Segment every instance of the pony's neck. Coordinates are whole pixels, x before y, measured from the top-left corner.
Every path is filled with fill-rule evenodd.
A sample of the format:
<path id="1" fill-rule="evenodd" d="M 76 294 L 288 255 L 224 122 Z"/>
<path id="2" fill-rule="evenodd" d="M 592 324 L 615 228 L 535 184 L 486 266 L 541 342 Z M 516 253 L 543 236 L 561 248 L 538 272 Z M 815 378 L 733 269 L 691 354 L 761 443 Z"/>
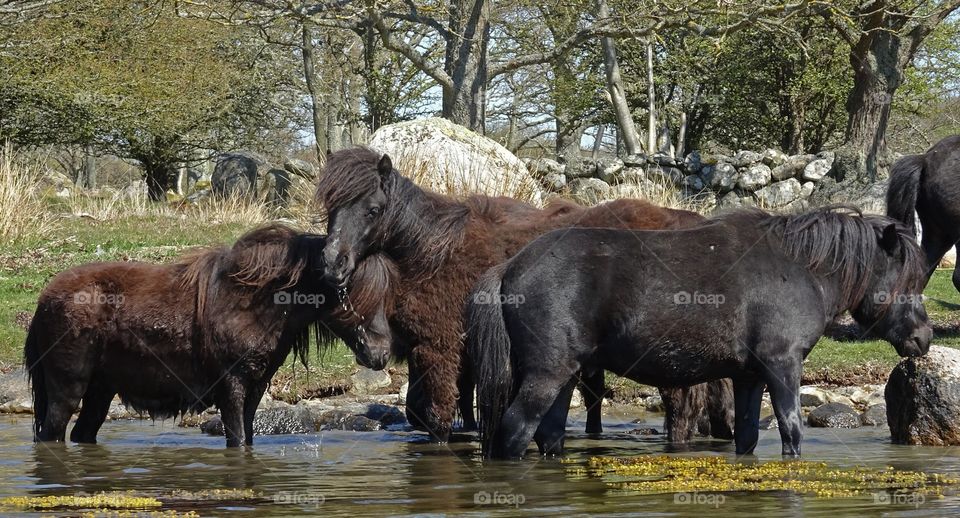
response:
<path id="1" fill-rule="evenodd" d="M 432 273 L 440 267 L 463 240 L 465 227 L 470 211 L 467 205 L 450 197 L 425 191 L 408 179 L 395 174 L 390 194 L 389 208 L 381 238 L 382 250 L 396 260 L 404 269 L 424 273 Z"/>

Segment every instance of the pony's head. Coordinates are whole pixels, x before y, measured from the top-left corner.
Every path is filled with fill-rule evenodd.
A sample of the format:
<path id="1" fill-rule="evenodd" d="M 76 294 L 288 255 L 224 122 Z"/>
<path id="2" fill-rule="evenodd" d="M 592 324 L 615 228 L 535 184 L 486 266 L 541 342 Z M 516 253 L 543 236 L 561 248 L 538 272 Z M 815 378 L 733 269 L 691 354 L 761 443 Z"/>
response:
<path id="1" fill-rule="evenodd" d="M 833 280 L 839 310 L 849 310 L 856 321 L 871 335 L 889 341 L 901 356 L 921 356 L 928 351 L 932 333 L 922 301 L 922 290 L 925 284 L 924 260 L 919 247 L 909 231 L 903 224 L 884 216 L 864 215 L 855 207 L 829 206 L 794 215 L 774 215 L 765 217 L 786 252 L 810 269 Z"/>
<path id="2" fill-rule="evenodd" d="M 893 344 L 900 356 L 907 357 L 921 356 L 927 353 L 933 334 L 922 300 L 922 293 L 926 278 L 924 268 L 925 260 L 911 232 L 899 222 L 883 217 L 871 216 L 864 218 L 872 224 L 877 245 L 869 266 L 870 270 L 863 296 L 851 312 L 855 320 L 872 335 L 886 340 Z"/>
<path id="3" fill-rule="evenodd" d="M 367 148 L 353 148 L 335 152 L 328 157 L 327 164 L 318 183 L 317 198 L 326 207 L 328 224 L 328 238 L 323 254 L 326 265 L 326 278 L 339 287 L 346 286 L 359 261 L 376 248 L 387 205 L 389 182 L 395 173 L 389 156 L 379 154 Z"/>
<path id="4" fill-rule="evenodd" d="M 389 321 L 394 309 L 394 294 L 397 272 L 394 263 L 383 254 L 375 254 L 362 259 L 356 269 L 349 289 L 345 294 L 329 320 L 331 329 L 340 336 L 355 355 L 357 361 L 360 365 L 376 370 L 382 370 L 401 347 Z"/>
<path id="5" fill-rule="evenodd" d="M 320 284 L 313 290 L 324 294 L 325 315 L 320 315 L 324 320 L 317 325 L 324 326 L 342 339 L 355 356 L 357 363 L 370 369 L 381 370 L 387 366 L 395 345 L 393 332 L 389 322 L 394 303 L 392 290 L 397 273 L 393 262 L 381 254 L 375 254 L 362 259 L 356 269 L 355 280 L 348 292 L 327 284 L 323 254 L 327 241 L 326 236 L 304 234 L 301 238 L 301 255 L 307 268 L 302 277 L 302 283 Z"/>

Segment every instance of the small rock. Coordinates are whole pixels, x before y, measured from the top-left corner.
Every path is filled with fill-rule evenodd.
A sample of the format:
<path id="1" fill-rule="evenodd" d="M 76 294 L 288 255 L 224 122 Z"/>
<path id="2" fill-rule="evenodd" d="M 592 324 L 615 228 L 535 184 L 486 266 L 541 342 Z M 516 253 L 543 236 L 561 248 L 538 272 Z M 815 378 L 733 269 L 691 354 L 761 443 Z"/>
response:
<path id="1" fill-rule="evenodd" d="M 260 410 L 255 414 L 253 426 L 255 435 L 301 434 L 315 432 L 315 427 L 312 419 L 307 409 L 297 406 L 289 406 L 285 408 L 276 408 Z M 199 425 L 201 430 L 204 434 L 221 436 L 225 434 L 221 415 L 217 415 Z"/>
<path id="2" fill-rule="evenodd" d="M 651 167 L 647 172 L 647 177 L 656 182 L 657 181 L 675 186 L 681 186 L 685 176 L 681 170 L 675 167 L 665 166 L 661 166 L 657 167 Z"/>
<path id="3" fill-rule="evenodd" d="M 629 434 L 645 436 L 660 435 L 660 433 L 657 429 L 648 427 L 643 427 L 641 428 L 632 429 L 627 432 Z"/>
<path id="4" fill-rule="evenodd" d="M 698 174 L 703 166 L 700 153 L 696 151 L 690 153 L 683 159 L 683 165 L 686 170 L 689 174 Z"/>
<path id="5" fill-rule="evenodd" d="M 782 208 L 801 198 L 802 187 L 799 181 L 794 178 L 790 178 L 786 180 L 773 183 L 756 191 L 756 197 L 762 207 L 769 208 Z"/>
<path id="6" fill-rule="evenodd" d="M 692 174 L 685 177 L 682 183 L 683 186 L 696 192 L 698 192 L 704 189 L 705 185 L 702 179 L 698 175 Z"/>
<path id="7" fill-rule="evenodd" d="M 809 198 L 812 194 L 815 189 L 816 185 L 814 182 L 808 181 L 802 184 L 801 189 L 800 197 L 804 199 Z"/>
<path id="8" fill-rule="evenodd" d="M 767 430 L 778 429 L 778 422 L 775 415 L 770 415 L 760 419 L 759 426 L 759 430 Z"/>
<path id="9" fill-rule="evenodd" d="M 317 175 L 317 171 L 313 164 L 304 160 L 295 158 L 290 158 L 284 162 L 283 169 L 290 173 L 309 180 L 315 179 Z"/>
<path id="10" fill-rule="evenodd" d="M 547 173 L 540 177 L 539 180 L 542 186 L 550 192 L 560 192 L 567 186 L 567 180 L 565 175 L 561 173 Z"/>
<path id="11" fill-rule="evenodd" d="M 623 162 L 626 167 L 630 167 L 641 168 L 647 165 L 647 160 L 643 155 L 636 154 L 632 155 L 628 155 L 622 159 Z"/>
<path id="12" fill-rule="evenodd" d="M 710 182 L 710 186 L 716 190 L 722 193 L 730 191 L 737 185 L 738 175 L 736 168 L 732 164 L 721 162 L 714 167 Z"/>
<path id="13" fill-rule="evenodd" d="M 857 428 L 861 426 L 860 415 L 850 406 L 842 403 L 832 402 L 820 406 L 813 410 L 808 416 L 808 425 L 814 427 L 839 428 Z"/>
<path id="14" fill-rule="evenodd" d="M 775 168 L 785 163 L 788 157 L 781 151 L 772 148 L 764 151 L 762 155 L 762 162 L 770 168 Z"/>
<path id="15" fill-rule="evenodd" d="M 357 395 L 368 395 L 376 393 L 379 390 L 390 386 L 392 382 L 390 375 L 386 370 L 375 371 L 362 366 L 357 372 L 351 376 L 351 385 L 350 392 Z"/>
<path id="16" fill-rule="evenodd" d="M 735 154 L 732 160 L 733 165 L 739 168 L 746 168 L 763 161 L 763 155 L 753 151 L 740 151 Z"/>
<path id="17" fill-rule="evenodd" d="M 850 406 L 854 405 L 853 401 L 848 397 L 838 392 L 843 389 L 841 388 L 836 392 L 824 389 L 821 387 L 809 385 L 801 387 L 800 394 L 801 406 L 806 407 L 818 407 L 828 403 L 835 402 Z"/>
<path id="18" fill-rule="evenodd" d="M 615 159 L 610 162 L 605 164 L 598 164 L 599 175 L 601 179 L 612 176 L 617 174 L 624 169 L 624 162 L 619 159 Z"/>
<path id="19" fill-rule="evenodd" d="M 611 193 L 611 189 L 610 185 L 597 178 L 577 178 L 570 181 L 568 185 L 570 193 L 573 198 L 581 203 L 588 205 L 593 205 L 608 198 Z"/>
<path id="20" fill-rule="evenodd" d="M 400 388 L 397 397 L 397 405 L 406 405 L 406 396 L 408 392 L 409 388 L 409 382 L 405 382 Z"/>
<path id="21" fill-rule="evenodd" d="M 557 161 L 547 158 L 540 158 L 530 161 L 527 165 L 528 169 L 533 176 L 540 178 L 547 175 L 555 174 L 564 175 L 564 166 Z"/>
<path id="22" fill-rule="evenodd" d="M 796 155 L 789 157 L 781 164 L 773 168 L 771 173 L 774 180 L 778 181 L 783 180 L 801 175 L 807 165 L 817 158 L 813 155 Z"/>
<path id="23" fill-rule="evenodd" d="M 861 423 L 865 426 L 883 426 L 887 425 L 887 410 L 885 404 L 876 404 L 868 407 L 860 416 Z"/>
<path id="24" fill-rule="evenodd" d="M 803 180 L 816 181 L 820 181 L 829 173 L 834 162 L 825 158 L 819 158 L 809 163 L 804 169 L 802 176 Z"/>
<path id="25" fill-rule="evenodd" d="M 32 395 L 29 389 L 26 372 L 23 368 L 16 368 L 4 374 L 0 374 L 0 405 L 13 401 L 32 400 Z"/>
<path id="26" fill-rule="evenodd" d="M 580 389 L 573 391 L 571 399 L 570 408 L 580 408 L 584 406 L 584 401 Z"/>
<path id="27" fill-rule="evenodd" d="M 772 177 L 771 170 L 767 165 L 760 163 L 748 167 L 741 172 L 737 182 L 737 186 L 746 191 L 755 191 L 770 183 Z"/>
<path id="28" fill-rule="evenodd" d="M 568 180 L 568 183 L 572 183 L 572 180 L 584 178 L 593 178 L 597 176 L 598 168 L 599 163 L 589 160 L 583 160 L 578 167 L 567 165 L 564 168 L 564 173 Z"/>

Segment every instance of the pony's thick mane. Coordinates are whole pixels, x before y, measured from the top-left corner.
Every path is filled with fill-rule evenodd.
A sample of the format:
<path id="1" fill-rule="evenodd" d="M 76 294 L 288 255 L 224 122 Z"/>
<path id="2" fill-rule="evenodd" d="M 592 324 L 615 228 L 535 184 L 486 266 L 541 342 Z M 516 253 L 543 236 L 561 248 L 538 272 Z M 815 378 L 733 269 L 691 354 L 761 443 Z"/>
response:
<path id="1" fill-rule="evenodd" d="M 208 328 L 206 309 L 210 296 L 218 291 L 213 289 L 217 279 L 224 278 L 241 290 L 230 290 L 231 296 L 256 297 L 266 290 L 282 290 L 296 285 L 306 270 L 310 259 L 306 248 L 303 244 L 305 235 L 283 224 L 269 224 L 249 232 L 240 237 L 232 247 L 227 246 L 204 248 L 186 254 L 173 266 L 181 268 L 180 277 L 181 285 L 184 289 L 196 292 L 196 316 L 199 329 Z M 335 336 L 320 323 L 317 322 L 288 339 L 292 340 L 294 353 L 305 364 L 309 347 L 311 327 L 317 339 L 317 346 L 334 343 Z"/>
<path id="2" fill-rule="evenodd" d="M 886 227 L 892 224 L 896 226 L 903 261 L 889 301 L 909 288 L 912 292 L 919 290 L 925 281 L 923 255 L 912 234 L 902 223 L 884 216 L 863 214 L 858 208 L 843 206 L 829 206 L 794 215 L 776 215 L 757 209 L 737 211 L 719 216 L 714 220 L 729 221 L 748 228 L 752 225 L 766 233 L 769 242 L 784 251 L 786 255 L 806 266 L 810 270 L 826 275 L 838 275 L 841 303 L 848 309 L 858 306 L 865 295 L 869 278 L 872 272 L 871 264 L 880 246 L 878 238 Z"/>
<path id="3" fill-rule="evenodd" d="M 420 266 L 416 271 L 431 275 L 439 269 L 464 238 L 464 232 L 471 210 L 470 206 L 451 197 L 423 190 L 394 169 L 383 183 L 376 168 L 382 155 L 372 150 L 360 147 L 338 151 L 329 156 L 317 188 L 317 199 L 330 212 L 343 208 L 358 199 L 372 195 L 382 188 L 389 200 L 381 217 L 376 241 L 390 247 L 398 258 L 415 263 Z"/>

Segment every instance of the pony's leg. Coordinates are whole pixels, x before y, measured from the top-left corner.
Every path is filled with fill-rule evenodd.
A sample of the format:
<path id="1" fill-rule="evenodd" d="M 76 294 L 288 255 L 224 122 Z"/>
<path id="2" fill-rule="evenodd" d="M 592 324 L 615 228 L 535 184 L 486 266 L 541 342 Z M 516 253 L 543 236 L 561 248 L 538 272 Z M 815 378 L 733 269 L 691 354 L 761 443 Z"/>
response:
<path id="1" fill-rule="evenodd" d="M 244 428 L 243 423 L 245 392 L 242 383 L 236 377 L 227 375 L 221 382 L 218 392 L 217 405 L 220 412 L 226 438 L 226 447 L 240 447 L 244 442 Z"/>
<path id="2" fill-rule="evenodd" d="M 767 383 L 771 396 L 771 401 L 777 420 L 782 442 L 782 455 L 794 457 L 800 456 L 801 451 L 800 447 L 802 438 L 802 425 L 800 399 L 799 393 L 801 368 L 798 361 L 794 364 L 786 366 L 776 372 L 768 372 Z"/>
<path id="3" fill-rule="evenodd" d="M 923 251 L 927 262 L 927 277 L 928 281 L 932 276 L 944 255 L 954 246 L 956 241 L 948 237 L 943 235 L 943 231 L 932 226 L 924 230 L 924 234 L 921 245 Z"/>
<path id="4" fill-rule="evenodd" d="M 266 382 L 261 382 L 250 388 L 245 397 L 243 405 L 243 424 L 245 445 L 252 446 L 253 443 L 254 431 L 253 427 L 256 411 L 265 391 L 268 385 Z"/>
<path id="5" fill-rule="evenodd" d="M 679 388 L 675 387 L 667 388 L 658 388 L 665 408 L 665 426 L 669 443 L 674 444 L 684 444 L 690 441 L 696 429 L 699 416 L 703 413 L 706 402 L 706 384 L 700 384 L 692 386 Z"/>
<path id="6" fill-rule="evenodd" d="M 475 383 L 472 374 L 471 366 L 461 366 L 461 371 L 458 383 L 458 409 L 462 422 L 461 431 L 466 432 L 477 431 L 477 424 L 474 412 L 474 393 Z"/>
<path id="7" fill-rule="evenodd" d="M 111 402 L 116 393 L 98 383 L 91 383 L 83 397 L 81 409 L 76 423 L 71 431 L 70 440 L 76 443 L 84 443 L 95 444 L 97 434 L 108 414 Z"/>
<path id="8" fill-rule="evenodd" d="M 492 442 L 492 457 L 497 458 L 518 458 L 522 457 L 538 428 L 542 419 L 548 413 L 560 394 L 564 391 L 579 368 L 579 367 L 561 373 L 559 368 L 553 372 L 542 371 L 528 374 L 524 377 L 519 389 L 501 420 L 501 426 Z"/>
<path id="9" fill-rule="evenodd" d="M 730 440 L 734 438 L 733 428 L 735 420 L 734 413 L 734 403 L 732 383 L 730 379 L 725 378 L 707 383 L 707 404 L 710 426 L 710 435 L 715 438 Z"/>
<path id="10" fill-rule="evenodd" d="M 65 442 L 66 429 L 73 414 L 77 409 L 86 388 L 86 376 L 81 376 L 83 381 L 72 383 L 59 383 L 51 380 L 51 373 L 47 373 L 47 384 L 48 404 L 44 420 L 34 440 L 42 442 L 53 441 Z"/>
<path id="11" fill-rule="evenodd" d="M 958 261 L 953 274 L 952 280 L 955 287 L 960 292 L 960 257 L 958 257 Z M 958 244 L 958 251 L 960 251 L 960 244 Z M 960 253 L 957 254 L 960 255 Z"/>
<path id="12" fill-rule="evenodd" d="M 747 378 L 749 379 L 735 379 L 733 383 L 735 402 L 735 429 L 734 436 L 736 451 L 738 455 L 752 454 L 756 446 L 759 436 L 759 415 L 764 385 L 763 380 Z"/>
<path id="13" fill-rule="evenodd" d="M 573 391 L 579 379 L 575 376 L 564 386 L 547 413 L 543 418 L 534 435 L 534 439 L 538 446 L 541 455 L 562 455 L 566 424 Z"/>
<path id="14" fill-rule="evenodd" d="M 585 376 L 581 376 L 580 381 L 581 392 L 587 413 L 587 418 L 585 432 L 589 434 L 598 434 L 603 432 L 602 423 L 602 405 L 603 397 L 605 390 L 604 370 L 599 370 L 596 372 Z"/>

